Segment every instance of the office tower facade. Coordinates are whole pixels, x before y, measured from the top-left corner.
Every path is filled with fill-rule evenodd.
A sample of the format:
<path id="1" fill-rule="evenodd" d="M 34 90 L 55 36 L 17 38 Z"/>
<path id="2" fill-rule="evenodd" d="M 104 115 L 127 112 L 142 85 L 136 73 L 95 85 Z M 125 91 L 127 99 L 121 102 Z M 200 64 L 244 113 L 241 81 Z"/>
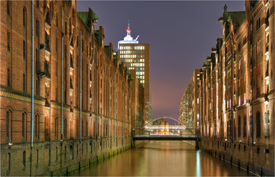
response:
<path id="1" fill-rule="evenodd" d="M 125 39 L 118 42 L 118 47 L 119 51 L 118 54 L 118 58 L 120 63 L 124 63 L 124 66 L 128 68 L 131 71 L 135 71 L 136 73 L 136 77 L 140 79 L 140 83 L 143 85 L 144 89 L 144 113 L 145 125 L 152 116 L 152 113 L 150 101 L 150 47 L 148 43 L 141 43 L 137 40 L 139 36 L 138 35 L 136 39 L 131 38 L 131 33 L 130 26 L 128 23 L 128 27 L 126 31 L 127 35 L 123 38 Z"/>

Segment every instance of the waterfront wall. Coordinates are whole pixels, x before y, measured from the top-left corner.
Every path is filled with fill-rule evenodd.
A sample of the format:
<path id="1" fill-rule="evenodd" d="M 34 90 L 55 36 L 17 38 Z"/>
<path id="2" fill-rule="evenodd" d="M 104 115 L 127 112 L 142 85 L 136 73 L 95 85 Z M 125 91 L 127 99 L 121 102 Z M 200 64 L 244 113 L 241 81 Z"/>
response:
<path id="1" fill-rule="evenodd" d="M 230 142 L 224 141 L 217 139 L 202 138 L 200 145 L 201 150 L 224 161 L 237 165 L 239 167 L 262 176 L 274 176 L 274 146 L 268 144 L 264 145 L 262 144 L 260 145 L 242 142 Z"/>
<path id="2" fill-rule="evenodd" d="M 131 148 L 131 137 L 109 137 L 111 138 L 89 139 L 83 139 L 82 141 L 76 140 L 72 140 L 61 142 L 59 141 L 53 142 L 35 143 L 32 152 L 29 144 L 12 146 L 1 149 L 1 176 L 7 176 L 5 175 L 16 176 L 25 176 L 33 175 L 31 176 L 44 175 L 67 175 L 81 169 L 115 154 L 119 153 L 127 149 Z M 23 155 L 25 151 L 25 158 Z"/>

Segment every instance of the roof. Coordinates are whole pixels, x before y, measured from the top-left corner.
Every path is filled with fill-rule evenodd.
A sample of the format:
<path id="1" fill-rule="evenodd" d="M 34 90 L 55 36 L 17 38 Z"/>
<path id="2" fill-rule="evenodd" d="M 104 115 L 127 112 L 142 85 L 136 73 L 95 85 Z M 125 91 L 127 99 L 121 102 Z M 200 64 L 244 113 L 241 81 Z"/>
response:
<path id="1" fill-rule="evenodd" d="M 111 58 L 111 50 L 110 46 L 104 46 L 105 51 L 107 55 Z"/>
<path id="2" fill-rule="evenodd" d="M 88 21 L 89 17 L 88 14 L 89 16 L 88 12 L 77 12 L 77 13 L 79 17 L 83 22 L 87 27 L 88 25 Z"/>

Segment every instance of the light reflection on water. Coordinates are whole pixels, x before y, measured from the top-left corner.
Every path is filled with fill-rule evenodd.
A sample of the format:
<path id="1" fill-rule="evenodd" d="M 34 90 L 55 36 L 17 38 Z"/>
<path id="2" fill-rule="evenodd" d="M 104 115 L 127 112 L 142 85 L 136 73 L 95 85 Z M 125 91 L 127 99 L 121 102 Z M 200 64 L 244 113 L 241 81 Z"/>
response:
<path id="1" fill-rule="evenodd" d="M 135 148 L 114 156 L 88 168 L 75 173 L 71 176 L 248 176 L 247 172 L 243 170 L 239 170 L 238 168 L 200 151 L 201 150 L 196 151 L 195 147 L 183 141 L 151 141 Z"/>

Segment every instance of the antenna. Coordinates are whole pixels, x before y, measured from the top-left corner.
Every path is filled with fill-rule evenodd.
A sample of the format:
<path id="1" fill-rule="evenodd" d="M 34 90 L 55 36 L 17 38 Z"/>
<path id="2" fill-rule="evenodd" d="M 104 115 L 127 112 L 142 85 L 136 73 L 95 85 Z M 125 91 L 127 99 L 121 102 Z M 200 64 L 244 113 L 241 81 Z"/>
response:
<path id="1" fill-rule="evenodd" d="M 136 42 L 139 37 L 139 35 L 138 35 L 135 40 Z"/>
<path id="2" fill-rule="evenodd" d="M 128 27 L 126 31 L 127 33 L 127 35 L 131 35 L 130 24 L 128 19 Z"/>

